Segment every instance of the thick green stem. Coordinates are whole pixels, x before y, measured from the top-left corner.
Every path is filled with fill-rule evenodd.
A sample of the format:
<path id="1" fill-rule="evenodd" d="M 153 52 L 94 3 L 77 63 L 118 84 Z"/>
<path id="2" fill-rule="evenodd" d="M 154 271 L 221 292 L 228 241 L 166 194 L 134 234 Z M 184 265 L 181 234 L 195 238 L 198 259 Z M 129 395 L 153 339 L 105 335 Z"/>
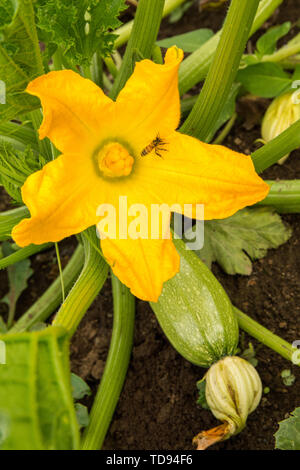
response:
<path id="1" fill-rule="evenodd" d="M 18 250 L 14 253 L 4 258 L 0 259 L 0 269 L 3 269 L 8 267 L 23 260 L 28 258 L 33 255 L 45 250 L 53 246 L 53 244 L 51 243 L 45 243 L 47 244 L 39 245 L 30 245 L 26 247 L 22 248 Z"/>
<path id="2" fill-rule="evenodd" d="M 120 91 L 124 86 L 127 80 L 132 73 L 133 72 L 134 64 L 139 57 L 146 58 L 151 58 L 153 48 L 160 25 L 164 4 L 164 0 L 143 0 L 139 0 L 138 6 L 133 27 L 131 36 L 129 40 L 121 67 L 110 94 L 111 98 L 115 99 Z"/>
<path id="3" fill-rule="evenodd" d="M 29 217 L 29 213 L 28 209 L 24 206 L 18 208 L 7 211 L 0 213 L 0 242 L 11 238 L 11 232 L 14 226 L 18 224 L 22 220 L 27 217 Z"/>
<path id="4" fill-rule="evenodd" d="M 134 328 L 134 317 L 135 305 L 134 298 L 126 287 L 112 274 L 112 281 L 114 308 L 113 330 L 109 352 L 103 376 L 91 411 L 90 422 L 83 437 L 82 450 L 99 450 L 102 446 L 114 412 L 121 392 L 126 375 L 132 347 Z"/>
<path id="5" fill-rule="evenodd" d="M 298 350 L 289 343 L 278 336 L 272 333 L 271 331 L 264 327 L 244 313 L 238 309 L 234 307 L 234 310 L 237 316 L 238 321 L 240 328 L 259 341 L 276 352 L 284 358 L 292 362 L 292 355 Z"/>
<path id="6" fill-rule="evenodd" d="M 300 180 L 283 180 L 281 181 L 266 181 L 270 187 L 270 191 L 267 197 L 256 205 L 260 206 L 271 206 L 275 208 L 277 212 L 284 214 L 285 213 L 300 213 Z"/>
<path id="7" fill-rule="evenodd" d="M 219 42 L 222 31 L 222 29 L 186 59 L 182 62 L 179 72 L 179 83 L 180 93 L 183 94 L 205 78 L 207 74 Z M 256 16 L 251 29 L 250 36 L 255 33 L 283 1 L 284 0 L 261 0 L 257 12 Z M 246 1 L 240 2 L 240 5 L 249 4 Z"/>
<path id="8" fill-rule="evenodd" d="M 96 234 L 95 226 L 85 231 L 92 242 L 91 244 L 86 237 L 82 237 L 85 254 L 85 263 L 82 271 L 76 283 L 58 312 L 52 325 L 61 326 L 70 332 L 70 335 L 74 334 L 82 318 L 100 291 L 108 275 L 108 266 L 104 260 L 99 254 L 92 244 L 100 244 Z"/>
<path id="9" fill-rule="evenodd" d="M 195 105 L 189 116 L 181 128 L 182 132 L 198 138 L 203 141 L 206 141 L 221 112 L 224 107 L 240 64 L 240 61 L 246 45 L 259 3 L 259 0 L 248 0 L 246 3 L 239 0 L 232 0 L 226 19 L 215 55 L 204 85 Z"/>
<path id="10" fill-rule="evenodd" d="M 117 49 L 127 42 L 129 39 L 133 28 L 134 20 L 132 20 L 122 26 L 114 32 L 114 33 L 118 35 L 118 37 L 115 42 L 115 48 Z M 163 16 L 163 18 L 167 16 L 174 10 L 187 0 L 166 0 L 165 3 L 162 16 Z"/>
<path id="11" fill-rule="evenodd" d="M 62 293 L 60 287 L 60 278 L 57 278 L 38 300 L 33 304 L 8 332 L 9 333 L 14 333 L 26 331 L 32 327 L 37 323 L 46 321 L 53 312 L 58 308 L 62 301 Z M 82 268 L 84 260 L 84 254 L 82 246 L 80 244 L 76 249 L 69 262 L 63 271 L 63 280 L 66 293 L 70 291 L 78 277 Z"/>
<path id="12" fill-rule="evenodd" d="M 281 158 L 299 147 L 300 147 L 300 119 L 286 130 L 274 139 L 256 151 L 252 155 L 252 159 L 256 170 L 259 174 L 261 172 L 275 163 Z"/>

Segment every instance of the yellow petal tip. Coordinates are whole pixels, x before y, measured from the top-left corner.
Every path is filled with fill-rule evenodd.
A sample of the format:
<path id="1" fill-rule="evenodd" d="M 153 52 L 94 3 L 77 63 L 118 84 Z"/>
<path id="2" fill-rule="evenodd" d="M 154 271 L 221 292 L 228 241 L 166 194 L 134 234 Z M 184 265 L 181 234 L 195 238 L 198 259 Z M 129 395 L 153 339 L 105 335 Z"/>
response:
<path id="1" fill-rule="evenodd" d="M 183 59 L 184 55 L 183 50 L 179 48 L 176 46 L 171 46 L 167 51 L 165 57 L 165 64 L 167 65 L 171 65 L 177 62 L 178 63 L 180 63 Z"/>

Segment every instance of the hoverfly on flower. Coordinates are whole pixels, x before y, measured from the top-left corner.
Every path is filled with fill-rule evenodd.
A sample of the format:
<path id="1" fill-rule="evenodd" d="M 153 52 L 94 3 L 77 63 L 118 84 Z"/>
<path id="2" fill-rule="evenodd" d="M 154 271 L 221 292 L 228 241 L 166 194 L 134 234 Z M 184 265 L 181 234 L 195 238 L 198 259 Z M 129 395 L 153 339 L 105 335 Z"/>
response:
<path id="1" fill-rule="evenodd" d="M 162 158 L 162 156 L 160 153 L 160 152 L 165 151 L 167 151 L 167 149 L 160 147 L 167 144 L 166 140 L 165 142 L 157 133 L 157 136 L 149 145 L 145 147 L 141 153 L 141 156 L 145 156 L 152 152 L 154 149 L 156 155 Z"/>

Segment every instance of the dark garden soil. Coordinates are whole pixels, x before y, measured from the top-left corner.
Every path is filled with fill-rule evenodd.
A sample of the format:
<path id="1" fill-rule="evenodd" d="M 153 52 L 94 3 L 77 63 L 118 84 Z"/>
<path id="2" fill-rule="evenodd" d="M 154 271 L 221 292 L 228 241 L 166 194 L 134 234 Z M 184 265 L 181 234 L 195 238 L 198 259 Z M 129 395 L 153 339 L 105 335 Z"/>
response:
<path id="1" fill-rule="evenodd" d="M 202 409 L 196 405 L 197 394 L 196 382 L 206 371 L 186 362 L 168 343 L 149 305 L 138 300 L 133 354 L 126 382 L 105 443 L 104 448 L 120 450 L 143 449 L 190 450 L 193 436 L 202 430 L 210 428 L 218 424 L 210 412 Z M 299 322 L 300 314 L 300 215 L 287 215 L 282 218 L 294 230 L 291 239 L 277 250 L 270 250 L 265 258 L 253 263 L 253 273 L 249 276 L 227 276 L 216 264 L 213 271 L 225 288 L 234 304 L 267 327 L 290 342 L 300 338 Z M 264 394 L 259 408 L 250 416 L 245 430 L 239 435 L 214 447 L 223 450 L 274 449 L 273 435 L 278 428 L 278 423 L 300 404 L 300 370 L 268 349 L 242 333 L 240 346 L 242 350 L 248 347 L 249 340 L 253 343 L 258 361 L 257 368 L 264 386 L 270 389 L 269 393 Z M 110 339 L 112 322 L 112 301 L 109 279 L 104 288 L 86 315 L 73 339 L 71 351 L 72 371 L 80 375 L 95 390 L 103 372 Z M 263 100 L 251 101 L 244 99 L 239 104 L 239 119 L 225 142 L 228 147 L 247 153 L 251 152 L 258 146 L 253 142 L 260 136 L 259 121 L 269 101 Z M 54 249 L 32 257 L 32 265 L 35 273 L 29 282 L 29 287 L 22 295 L 18 304 L 18 314 L 23 313 L 58 275 Z M 164 20 L 161 37 L 202 27 L 208 27 L 218 30 L 224 18 L 225 8 L 212 12 L 205 11 L 199 14 L 195 5 L 178 23 L 172 26 Z M 283 167 L 275 165 L 264 173 L 264 177 L 271 179 L 289 179 L 300 178 L 300 151 L 294 151 Z M 284 4 L 274 15 L 267 25 L 281 23 L 287 20 L 294 22 L 300 17 L 300 6 L 298 0 L 285 0 Z M 76 243 L 75 239 L 69 239 L 60 244 L 63 263 L 67 263 Z M 297 379 L 292 386 L 285 386 L 280 375 L 283 369 L 290 369 Z M 6 274 L 3 270 L 0 274 L 0 298 L 7 292 L 8 286 Z M 1 192 L 0 211 L 8 207 L 8 198 Z M 6 306 L 0 303 L 0 315 L 6 313 Z M 86 403 L 91 406 L 91 396 Z"/>

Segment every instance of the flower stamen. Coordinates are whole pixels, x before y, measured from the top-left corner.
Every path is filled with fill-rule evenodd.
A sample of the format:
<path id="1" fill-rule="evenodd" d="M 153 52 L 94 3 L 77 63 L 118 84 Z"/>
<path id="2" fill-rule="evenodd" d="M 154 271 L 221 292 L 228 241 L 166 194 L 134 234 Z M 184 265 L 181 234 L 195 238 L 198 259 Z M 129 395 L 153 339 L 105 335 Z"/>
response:
<path id="1" fill-rule="evenodd" d="M 100 171 L 105 177 L 116 178 L 130 175 L 133 167 L 134 162 L 134 158 L 124 146 L 117 142 L 110 142 L 103 147 L 99 152 L 97 156 L 97 161 Z"/>

